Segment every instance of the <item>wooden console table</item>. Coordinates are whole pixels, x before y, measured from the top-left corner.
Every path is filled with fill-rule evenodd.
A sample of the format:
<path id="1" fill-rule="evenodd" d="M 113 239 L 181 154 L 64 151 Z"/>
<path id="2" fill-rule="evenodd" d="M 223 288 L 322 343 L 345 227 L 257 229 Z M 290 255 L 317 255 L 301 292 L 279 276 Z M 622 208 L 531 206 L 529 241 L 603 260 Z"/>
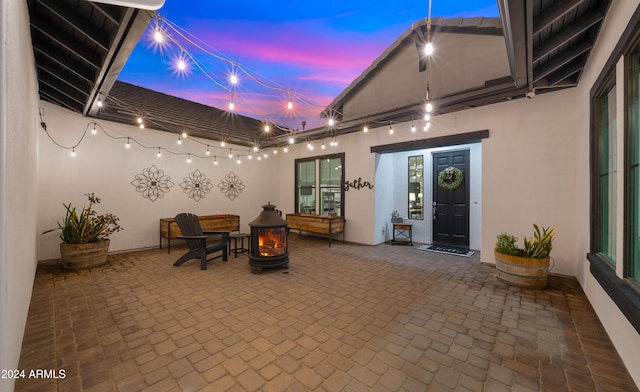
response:
<path id="1" fill-rule="evenodd" d="M 345 218 L 340 216 L 330 216 L 310 214 L 285 214 L 289 229 L 296 229 L 300 232 L 305 231 L 320 234 L 324 234 L 328 235 L 329 243 L 329 248 L 331 245 L 331 235 L 334 234 L 342 233 L 342 240 L 344 244 L 344 238 Z"/>
<path id="2" fill-rule="evenodd" d="M 392 245 L 399 244 L 408 244 L 413 246 L 412 239 L 412 223 L 393 223 L 393 234 Z"/>
<path id="3" fill-rule="evenodd" d="M 227 214 L 218 214 L 220 215 L 199 216 L 198 218 L 203 232 L 232 231 L 239 231 L 239 216 Z M 170 253 L 170 249 L 171 239 L 181 236 L 182 234 L 174 218 L 163 218 L 159 220 L 160 226 L 160 249 L 162 249 L 162 240 L 163 238 L 168 240 L 168 253 Z"/>

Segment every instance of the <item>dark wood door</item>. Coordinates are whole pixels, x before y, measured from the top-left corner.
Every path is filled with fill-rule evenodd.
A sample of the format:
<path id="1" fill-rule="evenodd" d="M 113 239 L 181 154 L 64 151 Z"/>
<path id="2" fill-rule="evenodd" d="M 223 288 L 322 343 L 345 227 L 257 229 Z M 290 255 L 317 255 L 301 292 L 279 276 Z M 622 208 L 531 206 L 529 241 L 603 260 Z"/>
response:
<path id="1" fill-rule="evenodd" d="M 433 228 L 433 243 L 439 245 L 447 245 L 468 248 L 469 244 L 469 167 L 469 150 L 440 152 L 433 154 L 433 204 L 432 208 Z M 449 166 L 462 170 L 462 182 L 459 187 L 453 190 L 444 189 L 438 185 L 438 174 Z"/>

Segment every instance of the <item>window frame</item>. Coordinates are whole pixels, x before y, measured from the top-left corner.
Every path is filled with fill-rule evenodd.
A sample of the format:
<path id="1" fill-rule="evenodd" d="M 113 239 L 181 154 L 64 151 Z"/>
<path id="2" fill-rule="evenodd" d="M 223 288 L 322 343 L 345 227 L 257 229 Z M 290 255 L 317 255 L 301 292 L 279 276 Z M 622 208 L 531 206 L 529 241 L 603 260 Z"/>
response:
<path id="1" fill-rule="evenodd" d="M 315 180 L 314 184 L 315 194 L 315 211 L 321 211 L 322 201 L 322 188 L 320 176 L 320 161 L 326 159 L 340 159 L 341 163 L 340 178 L 339 184 L 340 190 L 340 214 L 335 216 L 345 216 L 345 188 L 344 184 L 345 180 L 345 153 L 335 153 L 337 154 L 332 154 L 295 159 L 294 164 L 295 165 L 294 176 L 295 207 L 294 209 L 295 213 L 301 213 L 299 205 L 299 187 L 298 183 L 299 173 L 299 164 L 304 162 L 315 161 Z"/>

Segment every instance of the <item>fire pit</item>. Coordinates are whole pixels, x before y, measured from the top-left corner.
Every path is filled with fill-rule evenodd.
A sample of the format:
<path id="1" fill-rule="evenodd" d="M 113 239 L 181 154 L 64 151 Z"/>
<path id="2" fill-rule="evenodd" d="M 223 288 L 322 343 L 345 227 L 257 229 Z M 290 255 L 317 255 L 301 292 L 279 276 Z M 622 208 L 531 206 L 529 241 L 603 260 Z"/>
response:
<path id="1" fill-rule="evenodd" d="M 278 215 L 275 210 L 276 206 L 269 203 L 262 206 L 263 210 L 258 217 L 249 223 L 251 230 L 251 243 L 249 255 L 249 263 L 251 267 L 251 273 L 256 274 L 260 274 L 263 268 L 269 267 L 282 266 L 287 269 L 289 260 L 288 256 L 287 239 L 287 222 Z"/>

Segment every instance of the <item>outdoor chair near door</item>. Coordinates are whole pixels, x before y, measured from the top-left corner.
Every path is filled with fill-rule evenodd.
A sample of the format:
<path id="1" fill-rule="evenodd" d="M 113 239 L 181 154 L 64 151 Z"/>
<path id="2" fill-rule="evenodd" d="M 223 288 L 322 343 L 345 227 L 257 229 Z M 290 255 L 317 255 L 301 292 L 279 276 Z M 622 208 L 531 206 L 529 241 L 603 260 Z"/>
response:
<path id="1" fill-rule="evenodd" d="M 190 250 L 179 258 L 173 265 L 178 267 L 190 259 L 200 259 L 201 263 L 201 270 L 207 270 L 207 262 L 220 256 L 207 260 L 207 255 L 220 251 L 222 252 L 222 258 L 225 263 L 228 259 L 227 251 L 229 240 L 229 232 L 203 232 L 197 215 L 189 213 L 182 213 L 175 216 L 176 223 L 183 235 L 176 238 L 185 240 Z M 221 234 L 221 241 L 211 244 L 207 244 L 207 239 L 213 234 Z"/>

